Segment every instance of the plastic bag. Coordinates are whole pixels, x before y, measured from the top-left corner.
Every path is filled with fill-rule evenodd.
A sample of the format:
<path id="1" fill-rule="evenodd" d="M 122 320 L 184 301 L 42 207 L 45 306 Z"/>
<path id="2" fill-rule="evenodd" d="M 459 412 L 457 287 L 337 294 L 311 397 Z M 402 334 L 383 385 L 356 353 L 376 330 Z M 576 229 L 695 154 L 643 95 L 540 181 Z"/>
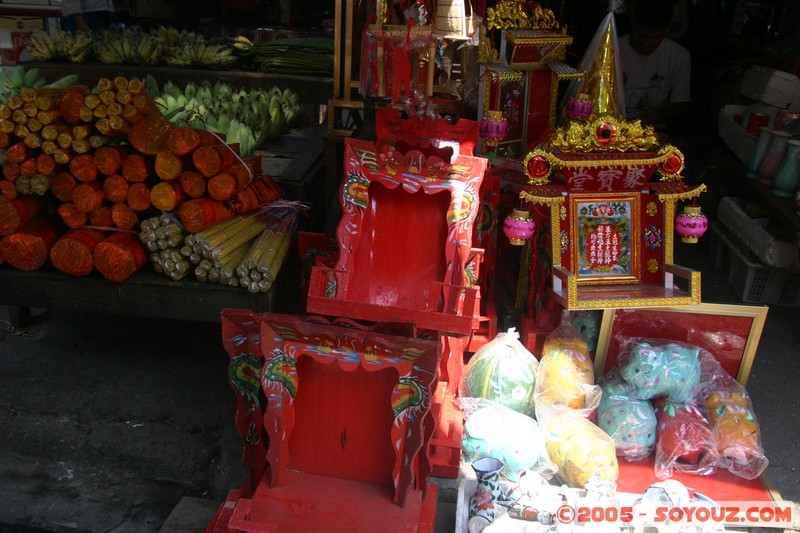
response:
<path id="1" fill-rule="evenodd" d="M 518 334 L 513 328 L 506 332 L 498 333 L 493 340 L 482 347 L 473 355 L 468 364 L 459 386 L 460 397 L 484 398 L 496 402 L 525 415 L 534 416 L 534 387 L 538 360 L 520 343 Z"/>
<path id="2" fill-rule="evenodd" d="M 622 377 L 635 388 L 634 397 L 640 399 L 650 399 L 665 397 L 674 402 L 688 403 L 694 399 L 701 377 L 700 348 L 686 343 L 663 341 L 656 339 L 645 339 L 633 338 L 620 345 L 620 353 L 625 355 L 621 368 Z"/>
<path id="3" fill-rule="evenodd" d="M 723 369 L 718 360 L 706 352 L 701 358 L 703 375 L 697 394 L 706 408 L 718 456 L 716 467 L 726 469 L 737 476 L 747 479 L 754 479 L 760 476 L 768 466 L 768 461 L 763 448 L 759 425 L 755 416 L 751 399 L 745 388 Z"/>
<path id="4" fill-rule="evenodd" d="M 541 360 L 537 371 L 535 387 L 535 398 L 538 418 L 541 411 L 566 407 L 581 410 L 586 416 L 598 406 L 601 393 L 600 388 L 594 384 L 593 362 L 590 357 L 587 345 L 570 321 L 568 312 L 565 312 L 558 327 L 548 335 L 544 343 Z"/>
<path id="5" fill-rule="evenodd" d="M 655 474 L 660 479 L 670 478 L 675 472 L 703 475 L 713 474 L 719 457 L 714 437 L 708 420 L 700 405 L 675 403 L 663 399 L 656 401 L 656 414 L 658 421 L 658 434 L 655 459 Z"/>
<path id="6" fill-rule="evenodd" d="M 705 400 L 720 456 L 719 466 L 727 469 L 733 473 L 747 479 L 756 479 L 766 469 L 768 462 L 761 443 L 760 428 L 753 412 L 749 396 L 745 391 L 720 390 L 712 393 Z"/>
<path id="7" fill-rule="evenodd" d="M 619 470 L 613 439 L 597 426 L 578 412 L 571 409 L 561 409 L 549 413 L 543 423 L 545 431 L 545 446 L 550 459 L 558 468 L 557 476 L 569 486 L 575 488 L 583 488 L 589 483 L 616 483 Z"/>
<path id="8" fill-rule="evenodd" d="M 480 398 L 458 398 L 458 403 L 464 411 L 465 419 L 462 441 L 462 458 L 469 463 L 484 457 L 492 457 L 504 461 L 503 474 L 506 478 L 516 482 L 522 472 L 530 470 L 539 473 L 549 479 L 556 471 L 545 450 L 543 434 L 536 420 L 530 417 L 493 402 Z"/>
<path id="9" fill-rule="evenodd" d="M 656 428 L 657 424 L 655 411 L 649 400 L 640 400 L 633 397 L 633 387 L 622 379 L 617 372 L 613 372 L 601 385 L 602 395 L 597 412 L 598 426 L 614 440 L 616 454 L 630 461 L 638 461 L 648 456 L 653 452 L 656 441 Z"/>

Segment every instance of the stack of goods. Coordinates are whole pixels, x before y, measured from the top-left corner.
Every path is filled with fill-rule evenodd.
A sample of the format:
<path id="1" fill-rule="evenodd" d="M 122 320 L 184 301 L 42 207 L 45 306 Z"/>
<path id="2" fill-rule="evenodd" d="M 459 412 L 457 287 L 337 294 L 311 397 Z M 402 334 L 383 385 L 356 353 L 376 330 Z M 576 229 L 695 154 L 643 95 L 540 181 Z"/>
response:
<path id="1" fill-rule="evenodd" d="M 329 76 L 333 73 L 334 40 L 329 37 L 310 37 L 288 38 L 262 43 L 253 43 L 243 35 L 229 40 L 210 39 L 201 34 L 168 26 L 146 29 L 141 26 L 132 25 L 106 29 L 96 32 L 80 31 L 74 32 L 59 30 L 51 34 L 45 31 L 32 32 L 27 50 L 36 61 L 63 61 L 79 63 L 95 60 L 108 64 L 129 64 L 141 66 L 166 65 L 177 67 L 215 69 L 243 68 L 267 72 Z"/>
<path id="2" fill-rule="evenodd" d="M 577 331 L 568 312 L 564 312 L 558 327 L 546 337 L 538 371 L 535 394 L 537 418 L 544 428 L 544 441 L 549 456 L 558 469 L 558 478 L 570 487 L 581 488 L 588 486 L 614 488 L 618 475 L 618 465 L 613 442 L 591 419 L 601 398 L 601 390 L 594 383 L 593 363 L 590 357 L 588 343 Z"/>
<path id="3" fill-rule="evenodd" d="M 206 80 L 199 84 L 189 83 L 182 89 L 169 81 L 160 88 L 154 78 L 148 75 L 146 85 L 160 111 L 176 126 L 188 126 L 224 135 L 228 143 L 238 145 L 241 156 L 249 156 L 268 140 L 275 140 L 291 128 L 301 125 L 304 114 L 304 108 L 297 94 L 288 88 L 282 90 L 276 86 L 267 89 L 235 90 L 229 85 L 218 81 L 213 84 Z"/>
<path id="4" fill-rule="evenodd" d="M 632 460 L 642 459 L 655 451 L 655 474 L 664 480 L 675 472 L 706 475 L 720 468 L 747 479 L 754 479 L 761 475 L 767 465 L 751 401 L 745 389 L 723 370 L 717 360 L 708 352 L 692 344 L 654 339 L 631 338 L 625 340 L 621 347 L 621 363 L 608 375 L 602 386 L 604 397 L 598 410 L 599 424 L 615 442 L 617 454 Z"/>
<path id="5" fill-rule="evenodd" d="M 555 475 L 570 487 L 583 488 L 588 486 L 613 488 L 618 475 L 618 465 L 613 440 L 589 419 L 600 401 L 600 389 L 594 383 L 593 369 L 587 344 L 571 323 L 569 313 L 565 313 L 560 326 L 547 338 L 539 361 L 520 344 L 515 332 L 502 333 L 478 351 L 470 360 L 459 388 L 459 404 L 465 411 L 464 435 L 462 442 L 462 457 L 469 462 L 487 456 L 504 461 L 503 476 L 515 482 L 525 470 L 534 472 L 547 479 Z"/>
<path id="6" fill-rule="evenodd" d="M 263 207 L 248 212 L 245 216 L 228 218 L 200 232 L 188 234 L 179 221 L 166 213 L 144 220 L 141 224 L 140 238 L 151 252 L 150 258 L 155 270 L 175 280 L 181 279 L 193 271 L 197 281 L 247 288 L 252 293 L 269 292 L 285 259 L 295 231 L 298 207 L 289 202 L 273 202 Z"/>
<path id="7" fill-rule="evenodd" d="M 243 158 L 234 144 L 226 144 L 223 137 L 201 129 L 174 126 L 157 108 L 140 79 L 102 78 L 91 92 L 68 88 L 59 92 L 22 91 L 0 107 L 0 148 L 4 150 L 3 177 L 0 181 L 0 248 L 5 261 L 18 269 L 35 270 L 50 260 L 54 267 L 72 275 L 83 275 L 95 269 L 112 281 L 123 281 L 147 263 L 148 250 L 137 234 L 149 228 L 139 226 L 141 221 L 167 212 L 185 234 L 203 231 L 217 223 L 262 207 L 277 199 L 281 193 L 269 177 L 260 175 L 260 161 L 257 157 Z M 172 235 L 162 240 L 175 243 L 175 228 Z"/>
<path id="8" fill-rule="evenodd" d="M 492 457 L 503 462 L 503 476 L 515 481 L 528 469 L 550 477 L 554 469 L 544 448 L 542 433 L 534 415 L 534 385 L 539 362 L 522 344 L 517 333 L 512 329 L 500 333 L 492 340 L 480 348 L 471 358 L 459 385 L 459 404 L 464 410 L 465 417 L 464 432 L 462 439 L 462 458 L 471 462 L 484 457 Z"/>

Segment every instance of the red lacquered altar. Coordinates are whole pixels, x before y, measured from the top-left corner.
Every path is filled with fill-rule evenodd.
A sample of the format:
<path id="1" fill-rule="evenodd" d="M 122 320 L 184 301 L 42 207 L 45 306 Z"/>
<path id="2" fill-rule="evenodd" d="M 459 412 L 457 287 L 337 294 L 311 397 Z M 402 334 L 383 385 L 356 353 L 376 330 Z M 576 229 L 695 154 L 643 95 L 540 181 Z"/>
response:
<path id="1" fill-rule="evenodd" d="M 249 473 L 243 488 L 232 491 L 207 531 L 248 532 L 281 531 L 367 531 L 379 522 L 386 531 L 431 531 L 436 511 L 437 488 L 428 482 L 431 466 L 425 446 L 436 425 L 430 411 L 440 353 L 440 342 L 368 330 L 362 330 L 290 316 L 255 313 L 247 310 L 223 309 L 223 341 L 231 359 L 229 378 L 237 397 L 236 426 L 244 444 L 243 461 Z"/>

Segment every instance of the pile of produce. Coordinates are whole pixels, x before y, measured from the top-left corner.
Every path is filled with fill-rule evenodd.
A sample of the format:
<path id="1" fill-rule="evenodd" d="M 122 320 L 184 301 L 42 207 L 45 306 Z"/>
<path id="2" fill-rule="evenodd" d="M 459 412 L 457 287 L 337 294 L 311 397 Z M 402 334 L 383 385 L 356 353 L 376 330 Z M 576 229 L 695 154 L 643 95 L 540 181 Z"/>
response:
<path id="1" fill-rule="evenodd" d="M 244 36 L 238 36 L 233 41 L 233 45 L 238 51 L 243 64 L 253 63 L 256 70 L 264 72 L 277 72 L 310 75 L 332 75 L 334 66 L 334 41 L 324 37 L 310 37 L 281 39 L 257 44 L 252 42 Z"/>
<path id="2" fill-rule="evenodd" d="M 242 35 L 228 40 L 212 40 L 199 33 L 163 26 L 147 30 L 139 25 L 109 28 L 96 32 L 58 30 L 51 35 L 45 31 L 33 32 L 27 50 L 36 61 L 65 61 L 79 63 L 96 60 L 109 64 L 129 64 L 143 66 L 166 65 L 181 67 L 217 69 L 243 68 L 269 72 L 330 76 L 333 72 L 333 40 L 326 37 L 314 37 L 283 39 L 262 43 L 254 43 Z"/>
<path id="3" fill-rule="evenodd" d="M 10 96 L 19 95 L 22 90 L 28 88 L 30 89 L 43 88 L 59 89 L 75 85 L 79 76 L 75 74 L 67 75 L 53 82 L 49 83 L 40 74 L 38 68 L 32 68 L 27 70 L 21 65 L 17 65 L 12 70 L 0 69 L 0 101 L 5 102 Z"/>
<path id="4" fill-rule="evenodd" d="M 140 79 L 102 78 L 90 93 L 80 86 L 44 92 L 26 88 L 0 105 L 0 154 L 3 176 L 0 180 L 0 258 L 20 270 L 36 270 L 48 262 L 61 271 L 74 275 L 85 275 L 95 270 L 112 281 L 122 281 L 143 267 L 154 252 L 184 246 L 184 236 L 212 230 L 218 224 L 254 212 L 278 199 L 281 193 L 271 177 L 262 175 L 259 157 L 243 157 L 236 146 L 203 129 L 174 125 L 160 112 Z M 265 239 L 259 257 L 268 251 L 282 261 L 286 250 Z M 260 228 L 285 233 L 288 242 L 293 224 Z M 150 220 L 169 220 L 170 228 L 154 227 Z M 160 268 L 178 280 L 189 271 L 188 267 L 177 273 Z"/>
<path id="5" fill-rule="evenodd" d="M 189 83 L 183 89 L 169 81 L 160 88 L 152 76 L 147 77 L 148 92 L 154 96 L 154 101 L 161 113 L 176 125 L 208 130 L 225 136 L 228 143 L 238 145 L 241 155 L 248 156 L 263 146 L 267 140 L 275 140 L 290 129 L 303 124 L 304 108 L 297 94 L 288 88 L 282 90 L 275 85 L 269 89 L 235 90 L 229 85 L 218 81 L 213 84 L 205 79 L 201 84 Z"/>

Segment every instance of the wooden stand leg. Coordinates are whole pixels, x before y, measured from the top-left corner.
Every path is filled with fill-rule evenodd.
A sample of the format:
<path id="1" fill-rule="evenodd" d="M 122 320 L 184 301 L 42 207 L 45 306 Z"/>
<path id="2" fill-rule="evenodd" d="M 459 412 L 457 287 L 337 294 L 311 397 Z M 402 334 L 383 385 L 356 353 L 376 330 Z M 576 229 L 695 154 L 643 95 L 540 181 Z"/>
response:
<path id="1" fill-rule="evenodd" d="M 10 322 L 15 329 L 19 329 L 27 327 L 31 321 L 31 311 L 29 307 L 7 306 Z"/>

